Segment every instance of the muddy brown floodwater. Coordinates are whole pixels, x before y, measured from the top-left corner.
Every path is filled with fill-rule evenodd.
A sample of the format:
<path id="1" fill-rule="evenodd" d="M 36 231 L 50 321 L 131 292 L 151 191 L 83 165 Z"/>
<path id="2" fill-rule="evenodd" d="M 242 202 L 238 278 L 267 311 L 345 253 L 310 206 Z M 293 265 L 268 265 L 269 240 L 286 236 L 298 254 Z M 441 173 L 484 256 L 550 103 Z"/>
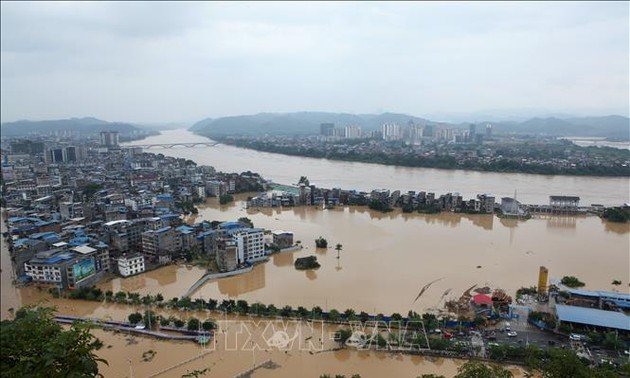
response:
<path id="1" fill-rule="evenodd" d="M 281 306 L 288 305 L 343 310 L 350 308 L 371 313 L 384 313 L 433 310 L 441 309 L 445 300 L 458 297 L 473 285 L 502 288 L 512 295 L 518 287 L 535 285 L 540 264 L 548 267 L 551 277 L 574 275 L 586 282 L 588 289 L 612 290 L 611 281 L 620 278 L 626 286 L 630 276 L 630 225 L 609 223 L 592 216 L 567 216 L 535 217 L 527 221 L 507 220 L 488 215 L 466 215 L 446 213 L 431 215 L 374 212 L 364 208 L 343 207 L 327 210 L 305 207 L 289 209 L 244 209 L 245 195 L 240 195 L 232 205 L 220 206 L 211 198 L 202 206 L 197 220 L 234 220 L 247 215 L 258 228 L 292 231 L 304 247 L 301 251 L 273 255 L 267 263 L 256 266 L 251 272 L 234 277 L 208 282 L 192 296 L 219 299 L 232 298 Z M 211 368 L 208 376 L 231 377 L 270 357 L 279 366 L 274 369 L 257 369 L 253 377 L 293 377 L 359 373 L 364 377 L 414 377 L 428 372 L 453 376 L 462 361 L 397 355 L 379 352 L 346 350 L 312 354 L 306 351 L 226 350 L 221 343 L 226 345 L 228 333 L 217 336 L 217 349 L 160 376 L 178 377 L 194 369 Z M 106 346 L 98 354 L 110 362 L 101 369 L 106 377 L 146 377 L 202 353 L 200 345 L 159 341 L 95 330 Z M 113 304 L 53 299 L 49 294 L 31 287 L 18 289 L 13 286 L 10 256 L 3 240 L 1 255 L 1 315 L 4 320 L 11 316 L 10 310 L 41 301 L 58 306 L 59 313 L 122 320 L 131 312 L 142 309 Z M 204 272 L 202 268 L 171 265 L 136 277 L 112 279 L 99 285 L 105 290 L 163 294 L 165 298 L 180 297 Z M 316 255 L 322 267 L 315 271 L 296 271 L 293 266 L 296 257 Z M 605 202 L 625 201 L 628 181 L 605 180 L 615 189 Z M 343 244 L 339 260 L 335 248 L 315 249 L 314 240 L 320 236 L 326 238 L 331 246 Z M 536 178 L 562 186 L 575 178 Z M 158 352 L 150 362 L 143 362 L 142 354 L 149 350 Z M 594 198 L 605 189 L 594 189 L 588 193 Z M 418 300 L 414 300 L 422 288 L 433 281 Z M 203 319 L 221 315 L 196 314 Z M 178 317 L 187 318 L 191 313 L 177 313 Z M 592 179 L 591 188 L 603 180 Z M 626 184 L 620 192 L 618 183 Z M 397 169 L 387 166 L 386 172 Z M 628 286 L 619 288 L 628 293 Z"/>
<path id="2" fill-rule="evenodd" d="M 256 266 L 250 273 L 209 282 L 195 293 L 194 297 L 221 299 L 241 299 L 268 304 L 312 307 L 316 305 L 329 310 L 334 308 L 341 311 L 350 308 L 371 313 L 406 313 L 410 308 L 418 312 L 442 307 L 445 300 L 458 297 L 472 285 L 502 288 L 512 295 L 518 287 L 536 285 L 539 265 L 549 268 L 550 278 L 573 274 L 587 283 L 587 289 L 611 290 L 612 279 L 629 280 L 630 225 L 608 223 L 594 216 L 534 218 L 526 221 L 507 220 L 488 215 L 466 215 L 446 213 L 431 215 L 392 213 L 382 214 L 363 208 L 339 208 L 326 210 L 304 207 L 284 210 L 258 209 L 243 209 L 245 194 L 228 206 L 219 206 L 212 198 L 201 209 L 198 220 L 234 220 L 247 215 L 257 227 L 293 231 L 304 248 L 299 251 L 272 255 L 268 263 Z M 160 292 L 167 298 L 181 296 L 205 272 L 199 268 L 172 265 L 137 277 L 113 280 L 102 285 L 103 289 L 137 291 L 143 294 Z M 298 271 L 292 266 L 296 257 L 316 255 L 322 267 L 314 271 Z M 329 241 L 329 249 L 315 249 L 314 240 L 321 235 Z M 432 284 L 414 304 L 414 299 L 424 285 L 435 280 Z M 343 245 L 339 260 L 333 247 L 338 243 Z M 450 288 L 449 296 L 442 296 Z"/>
<path id="3" fill-rule="evenodd" d="M 222 298 L 240 298 L 267 303 L 347 308 L 385 313 L 413 308 L 419 310 L 436 305 L 438 296 L 446 286 L 460 289 L 472 281 L 489 282 L 473 265 L 504 252 L 492 249 L 493 245 L 511 245 L 521 238 L 518 233 L 496 233 L 507 237 L 508 241 L 493 241 L 479 249 L 456 251 L 468 233 L 487 237 L 488 230 L 499 227 L 493 217 L 463 217 L 446 214 L 431 216 L 392 214 L 384 215 L 360 209 L 317 210 L 306 208 L 283 211 L 247 211 L 242 208 L 242 196 L 229 206 L 219 206 L 211 200 L 202 208 L 200 219 L 233 219 L 246 215 L 259 227 L 292 230 L 305 246 L 302 251 L 272 256 L 268 263 L 257 266 L 252 272 L 235 277 L 209 282 L 195 296 Z M 351 375 L 357 373 L 364 377 L 396 376 L 413 377 L 426 373 L 438 373 L 452 377 L 463 362 L 459 360 L 394 354 L 375 351 L 340 350 L 317 353 L 295 347 L 287 351 L 266 347 L 261 342 L 247 349 L 247 338 L 240 337 L 240 344 L 232 342 L 242 335 L 230 333 L 243 318 L 227 317 L 217 314 L 157 310 L 164 315 L 174 315 L 183 319 L 193 316 L 203 319 L 210 317 L 217 320 L 226 333 L 218 331 L 214 350 L 190 343 L 169 342 L 137 337 L 97 329 L 92 332 L 106 344 L 97 354 L 110 362 L 100 368 L 105 377 L 148 377 L 184 361 L 193 360 L 158 376 L 178 377 L 191 371 L 209 368 L 209 376 L 230 377 L 270 358 L 276 365 L 273 369 L 261 368 L 252 373 L 254 377 L 275 377 L 318 376 L 322 373 Z M 57 306 L 58 313 L 124 321 L 128 314 L 143 308 L 117 304 L 54 299 L 47 292 L 33 287 L 16 288 L 12 285 L 11 266 L 8 249 L 2 242 L 2 319 L 11 317 L 10 310 L 27 304 L 40 303 Z M 179 296 L 204 273 L 200 268 L 172 265 L 142 275 L 125 279 L 117 278 L 100 285 L 104 289 L 134 291 L 142 293 L 161 293 L 166 297 Z M 302 273 L 292 268 L 295 257 L 313 253 L 317 255 L 323 267 L 316 271 Z M 327 237 L 331 244 L 342 243 L 344 247 L 338 261 L 334 249 L 315 250 L 313 240 L 320 235 Z M 438 276 L 445 278 L 429 288 L 425 297 L 415 306 L 410 306 L 419 287 Z M 609 231 L 596 219 L 601 234 L 617 239 L 627 236 L 628 229 L 618 228 Z M 322 348 L 329 349 L 335 346 L 329 335 L 337 328 L 325 325 Z M 151 361 L 144 361 L 142 354 L 150 350 L 157 353 Z M 539 223 L 545 226 L 549 221 L 531 220 L 517 226 Z M 253 325 L 249 326 L 262 334 L 263 324 Z M 462 261 L 454 263 L 452 256 L 462 255 Z M 457 270 L 465 274 L 465 278 L 458 277 Z M 483 253 L 473 260 L 469 255 Z M 455 237 L 455 230 L 460 230 L 461 236 Z M 521 371 L 514 367 L 514 372 L 521 376 Z M 594 219 L 581 219 L 575 222 L 590 221 Z"/>

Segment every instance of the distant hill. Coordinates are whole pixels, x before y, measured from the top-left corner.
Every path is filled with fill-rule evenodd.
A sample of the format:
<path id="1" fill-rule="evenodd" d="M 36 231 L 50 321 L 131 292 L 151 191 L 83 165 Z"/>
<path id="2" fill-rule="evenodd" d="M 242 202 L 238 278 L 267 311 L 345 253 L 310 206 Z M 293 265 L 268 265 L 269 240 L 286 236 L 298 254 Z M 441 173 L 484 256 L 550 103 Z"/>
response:
<path id="1" fill-rule="evenodd" d="M 184 128 L 184 122 L 167 122 L 165 123 L 134 123 L 133 126 L 146 130 L 155 131 L 174 130 Z"/>
<path id="2" fill-rule="evenodd" d="M 109 122 L 89 117 L 84 118 L 76 118 L 57 120 L 31 121 L 25 120 L 0 124 L 0 130 L 3 136 L 13 136 L 17 137 L 26 136 L 30 134 L 49 134 L 53 132 L 71 131 L 81 134 L 90 134 L 97 133 L 101 131 L 117 131 L 122 135 L 134 134 L 145 131 L 131 124 L 116 122 Z"/>
<path id="3" fill-rule="evenodd" d="M 454 128 L 467 128 L 470 123 L 463 123 L 456 125 L 437 122 L 410 115 L 397 113 L 367 114 L 356 115 L 345 113 L 311 112 L 295 112 L 293 113 L 261 113 L 253 115 L 232 116 L 213 119 L 205 119 L 196 123 L 189 129 L 199 134 L 208 136 L 237 135 L 306 135 L 319 133 L 321 123 L 333 123 L 337 126 L 357 125 L 366 131 L 379 130 L 384 123 L 391 122 L 405 126 L 410 121 L 422 125 L 441 125 Z M 597 117 L 559 118 L 554 117 L 534 118 L 521 122 L 476 122 L 481 125 L 488 123 L 492 124 L 494 133 L 512 133 L 557 136 L 602 137 L 619 140 L 630 140 L 630 118 L 616 115 Z"/>
<path id="4" fill-rule="evenodd" d="M 337 126 L 341 127 L 349 125 L 356 125 L 367 131 L 380 129 L 383 123 L 393 122 L 405 125 L 410 121 L 421 124 L 433 124 L 434 122 L 406 114 L 386 113 L 375 115 L 357 115 L 345 113 L 310 112 L 296 112 L 292 113 L 261 113 L 253 115 L 234 116 L 202 120 L 193 125 L 189 130 L 205 135 L 234 135 L 238 134 L 249 135 L 262 135 L 266 134 L 281 135 L 300 135 L 317 134 L 320 130 L 320 123 L 333 123 Z"/>
<path id="5" fill-rule="evenodd" d="M 193 131 L 201 130 L 202 129 L 211 123 L 212 123 L 213 119 L 211 118 L 207 118 L 198 122 L 197 122 L 191 126 L 188 130 Z"/>
<path id="6" fill-rule="evenodd" d="M 616 115 L 609 116 L 568 118 L 564 119 L 552 117 L 544 118 L 533 118 L 523 122 L 509 122 L 491 123 L 494 131 L 501 133 L 512 133 L 533 134 L 555 136 L 601 137 L 618 140 L 630 140 L 630 118 Z"/>

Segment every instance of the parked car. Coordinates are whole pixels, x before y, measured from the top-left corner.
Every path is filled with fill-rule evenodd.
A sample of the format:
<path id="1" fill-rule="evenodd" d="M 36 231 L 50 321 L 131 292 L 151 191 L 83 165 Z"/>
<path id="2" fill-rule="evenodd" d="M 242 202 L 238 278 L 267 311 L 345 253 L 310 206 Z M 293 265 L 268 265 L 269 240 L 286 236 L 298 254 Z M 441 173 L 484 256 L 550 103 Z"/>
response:
<path id="1" fill-rule="evenodd" d="M 573 333 L 569 335 L 569 339 L 572 341 L 581 341 L 585 338 L 583 337 L 585 336 Z"/>
<path id="2" fill-rule="evenodd" d="M 509 331 L 507 334 L 508 337 L 515 337 L 517 336 L 517 332 L 515 331 Z"/>

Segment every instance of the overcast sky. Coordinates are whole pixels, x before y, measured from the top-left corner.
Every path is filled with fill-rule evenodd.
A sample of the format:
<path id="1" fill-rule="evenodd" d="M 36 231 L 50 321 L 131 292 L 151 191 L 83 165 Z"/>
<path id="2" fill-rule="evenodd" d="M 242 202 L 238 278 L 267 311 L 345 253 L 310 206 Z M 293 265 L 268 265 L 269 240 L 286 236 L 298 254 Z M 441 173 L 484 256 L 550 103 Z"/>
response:
<path id="1" fill-rule="evenodd" d="M 492 3 L 454 2 L 420 3 L 304 3 L 203 3 L 123 2 L 101 3 L 1 2 L 1 122 L 23 119 L 50 119 L 91 116 L 111 121 L 151 122 L 196 121 L 206 117 L 301 110 L 364 113 L 389 111 L 445 118 L 476 112 L 503 114 L 534 112 L 629 115 L 629 2 Z"/>

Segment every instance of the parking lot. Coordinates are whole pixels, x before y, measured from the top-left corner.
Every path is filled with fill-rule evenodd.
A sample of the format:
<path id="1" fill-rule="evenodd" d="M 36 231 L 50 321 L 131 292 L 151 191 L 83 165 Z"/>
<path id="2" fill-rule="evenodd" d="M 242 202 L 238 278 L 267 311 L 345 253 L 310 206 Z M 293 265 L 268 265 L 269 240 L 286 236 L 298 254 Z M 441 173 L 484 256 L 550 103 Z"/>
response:
<path id="1" fill-rule="evenodd" d="M 598 364 L 605 363 L 608 361 L 620 364 L 625 363 L 630 363 L 630 356 L 621 351 L 602 350 L 598 347 L 589 348 L 586 343 L 579 341 L 571 341 L 568 336 L 560 335 L 556 335 L 549 332 L 543 331 L 525 321 L 518 321 L 521 319 L 514 319 L 499 323 L 495 328 L 495 332 L 496 338 L 491 339 L 484 335 L 483 339 L 485 344 L 485 350 L 489 349 L 488 343 L 496 343 L 501 345 L 528 346 L 535 345 L 541 348 L 547 348 L 551 347 L 562 348 L 569 348 L 575 350 L 585 350 L 590 357 L 593 363 Z M 507 325 L 509 323 L 509 329 L 518 333 L 513 337 L 508 336 Z"/>

